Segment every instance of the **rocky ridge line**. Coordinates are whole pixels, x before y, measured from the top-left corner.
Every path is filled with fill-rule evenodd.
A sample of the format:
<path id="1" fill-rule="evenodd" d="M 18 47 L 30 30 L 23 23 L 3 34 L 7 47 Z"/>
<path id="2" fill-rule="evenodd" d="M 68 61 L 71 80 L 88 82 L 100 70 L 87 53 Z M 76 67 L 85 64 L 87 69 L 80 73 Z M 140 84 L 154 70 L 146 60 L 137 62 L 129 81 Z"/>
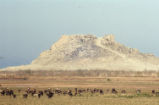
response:
<path id="1" fill-rule="evenodd" d="M 53 44 L 49 50 L 42 52 L 38 58 L 33 61 L 30 65 L 26 65 L 15 67 L 11 67 L 3 69 L 4 70 L 56 70 L 127 70 L 127 71 L 131 70 L 135 71 L 154 70 L 159 70 L 159 58 L 158 58 L 151 54 L 146 54 L 139 52 L 139 50 L 132 48 L 127 47 L 115 41 L 115 39 L 114 35 L 107 35 L 103 37 L 97 37 L 93 35 L 63 35 L 57 42 Z"/>

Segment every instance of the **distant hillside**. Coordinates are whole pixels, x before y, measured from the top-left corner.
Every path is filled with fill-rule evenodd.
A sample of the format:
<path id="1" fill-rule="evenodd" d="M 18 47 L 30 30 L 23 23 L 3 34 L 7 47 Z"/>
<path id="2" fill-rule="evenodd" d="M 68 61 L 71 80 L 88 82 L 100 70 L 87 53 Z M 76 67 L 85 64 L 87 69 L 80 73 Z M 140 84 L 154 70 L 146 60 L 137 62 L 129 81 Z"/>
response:
<path id="1" fill-rule="evenodd" d="M 1 70 L 123 70 L 130 71 L 128 70 L 134 71 L 155 70 L 159 70 L 159 58 L 158 58 L 151 54 L 145 54 L 140 52 L 136 49 L 127 47 L 115 41 L 114 37 L 113 35 L 109 35 L 102 37 L 98 37 L 91 35 L 63 35 L 56 43 L 52 45 L 52 46 L 49 50 L 42 52 L 38 58 L 33 61 L 30 65 L 26 65 L 14 67 L 9 67 Z"/>

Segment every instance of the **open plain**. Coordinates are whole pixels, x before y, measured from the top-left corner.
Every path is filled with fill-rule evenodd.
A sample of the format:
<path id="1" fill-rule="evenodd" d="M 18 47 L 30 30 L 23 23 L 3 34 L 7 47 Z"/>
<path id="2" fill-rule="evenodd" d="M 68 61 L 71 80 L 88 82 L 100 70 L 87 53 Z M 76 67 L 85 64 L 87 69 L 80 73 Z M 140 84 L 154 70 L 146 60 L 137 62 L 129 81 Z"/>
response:
<path id="1" fill-rule="evenodd" d="M 27 71 L 25 72 L 11 72 L 13 73 L 2 72 L 0 78 L 1 90 L 10 89 L 8 90 L 13 90 L 16 97 L 5 95 L 0 94 L 0 105 L 159 105 L 159 76 L 152 76 L 153 72 L 148 74 L 152 74 L 148 76 L 143 76 L 142 72 L 134 73 L 136 72 L 126 74 L 135 74 L 132 76 L 124 76 L 120 75 L 112 76 L 116 74 L 110 72 L 105 74 L 111 74 L 106 76 L 101 76 L 105 71 L 98 72 L 94 71 L 90 71 L 64 72 L 44 72 L 46 73 L 40 72 L 33 72 Z M 28 98 L 24 98 L 23 94 L 24 95 L 28 89 L 28 87 L 30 91 L 35 89 L 37 94 L 40 91 L 45 91 L 49 89 L 55 94 L 50 98 L 45 94 L 39 98 L 33 95 L 35 94 L 28 94 Z M 56 93 L 57 89 L 61 91 L 60 93 Z M 115 88 L 115 93 L 111 90 Z M 72 95 L 68 94 L 70 90 Z M 75 87 L 77 89 L 77 95 Z M 81 92 L 79 90 L 85 90 Z M 119 71 L 117 74 L 120 74 Z M 66 92 L 66 94 L 63 93 Z"/>

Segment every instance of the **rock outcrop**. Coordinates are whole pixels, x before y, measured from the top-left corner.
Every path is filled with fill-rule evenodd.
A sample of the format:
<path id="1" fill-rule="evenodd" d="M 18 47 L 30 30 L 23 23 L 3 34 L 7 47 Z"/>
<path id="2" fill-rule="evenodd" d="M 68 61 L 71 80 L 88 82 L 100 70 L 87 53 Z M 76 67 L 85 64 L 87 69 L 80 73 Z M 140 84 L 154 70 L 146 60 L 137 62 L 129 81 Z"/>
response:
<path id="1" fill-rule="evenodd" d="M 109 35 L 102 37 L 98 37 L 91 35 L 74 35 L 66 36 L 68 35 L 63 35 L 60 39 L 60 40 L 55 43 L 49 50 L 42 52 L 38 58 L 33 61 L 30 65 L 26 65 L 14 67 L 9 67 L 2 70 L 124 70 L 128 71 L 131 70 L 135 71 L 154 70 L 159 70 L 159 58 L 158 58 L 151 54 L 145 54 L 140 52 L 136 49 L 127 47 L 115 41 L 115 39 L 113 35 Z"/>

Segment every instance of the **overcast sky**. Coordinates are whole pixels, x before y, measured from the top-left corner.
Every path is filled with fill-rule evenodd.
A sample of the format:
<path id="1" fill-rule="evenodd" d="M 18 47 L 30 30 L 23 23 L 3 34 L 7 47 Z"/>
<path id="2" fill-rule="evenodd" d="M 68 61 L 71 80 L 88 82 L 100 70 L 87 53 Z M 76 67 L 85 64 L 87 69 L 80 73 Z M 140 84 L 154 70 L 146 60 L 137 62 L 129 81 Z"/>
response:
<path id="1" fill-rule="evenodd" d="M 138 49 L 142 52 L 156 54 L 154 55 L 159 56 L 159 0 L 0 0 L 0 68 L 15 65 L 28 64 L 34 59 L 38 57 L 41 52 L 47 49 L 49 49 L 52 44 L 60 38 L 62 34 L 74 34 L 79 33 L 88 34 L 94 34 L 97 36 L 102 36 L 105 34 L 114 34 L 117 41 L 127 46 Z"/>

